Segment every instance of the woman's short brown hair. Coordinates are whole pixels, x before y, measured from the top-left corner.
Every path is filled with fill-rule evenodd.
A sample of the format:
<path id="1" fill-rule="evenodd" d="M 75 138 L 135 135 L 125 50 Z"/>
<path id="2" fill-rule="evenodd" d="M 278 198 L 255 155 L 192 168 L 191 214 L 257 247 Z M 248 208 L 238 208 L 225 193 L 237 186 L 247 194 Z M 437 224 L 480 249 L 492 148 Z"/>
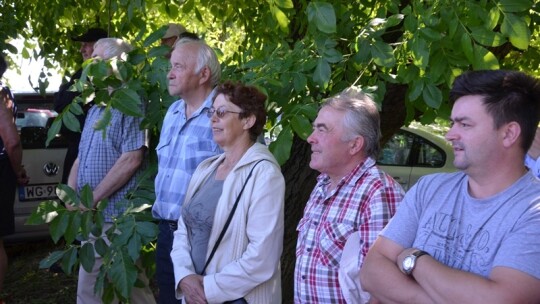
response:
<path id="1" fill-rule="evenodd" d="M 245 85 L 239 82 L 226 81 L 226 82 L 218 86 L 216 92 L 216 96 L 222 94 L 226 96 L 229 101 L 240 107 L 242 112 L 239 116 L 239 118 L 245 118 L 254 115 L 256 119 L 255 123 L 249 130 L 251 140 L 256 141 L 258 137 L 263 131 L 266 120 L 266 113 L 265 102 L 268 97 L 254 86 Z"/>

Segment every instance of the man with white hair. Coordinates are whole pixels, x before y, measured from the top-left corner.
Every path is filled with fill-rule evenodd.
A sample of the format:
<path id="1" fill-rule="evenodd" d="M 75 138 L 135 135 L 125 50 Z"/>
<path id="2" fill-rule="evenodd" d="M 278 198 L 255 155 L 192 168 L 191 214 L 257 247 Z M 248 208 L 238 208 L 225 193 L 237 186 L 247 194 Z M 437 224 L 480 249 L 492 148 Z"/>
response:
<path id="1" fill-rule="evenodd" d="M 126 206 L 121 203 L 127 193 L 136 186 L 137 177 L 140 173 L 148 143 L 144 131 L 139 129 L 143 117 L 134 117 L 126 115 L 116 109 L 109 109 L 97 104 L 92 106 L 88 113 L 82 134 L 78 156 L 74 163 L 68 179 L 68 185 L 79 193 L 85 185 L 89 185 L 93 194 L 93 210 L 97 207 L 98 202 L 104 199 L 108 199 L 108 206 L 103 210 L 104 222 L 103 233 L 112 227 L 112 222 L 125 211 Z M 89 273 L 80 266 L 77 293 L 77 304 L 94 304 L 102 303 L 101 295 L 95 294 L 94 290 L 100 267 L 103 263 L 102 256 L 96 253 L 94 267 Z M 118 57 L 131 50 L 131 46 L 122 40 L 115 38 L 104 38 L 96 42 L 92 57 L 106 60 L 114 57 Z M 138 276 L 145 284 L 145 288 L 133 287 L 129 303 L 156 303 L 153 294 L 148 286 L 148 280 L 143 273 Z M 105 137 L 102 131 L 93 129 L 107 111 L 110 111 L 110 122 L 106 129 Z M 98 236 L 90 235 L 90 242 L 94 242 L 100 237 L 107 239 L 105 234 Z"/>
<path id="2" fill-rule="evenodd" d="M 177 42 L 171 57 L 171 68 L 168 74 L 169 84 L 168 88 L 171 96 L 177 96 L 182 97 L 170 106 L 164 119 L 159 142 L 156 150 L 158 158 L 158 173 L 155 180 L 156 199 L 152 211 L 153 215 L 159 222 L 159 232 L 156 253 L 156 277 L 159 288 L 159 303 L 180 303 L 176 298 L 176 287 L 172 261 L 170 256 L 174 236 L 180 216 L 183 202 L 191 176 L 200 162 L 210 157 L 221 153 L 219 146 L 214 142 L 210 122 L 206 112 L 211 108 L 215 92 L 215 87 L 219 81 L 221 73 L 220 65 L 214 50 L 203 41 L 184 38 Z"/>

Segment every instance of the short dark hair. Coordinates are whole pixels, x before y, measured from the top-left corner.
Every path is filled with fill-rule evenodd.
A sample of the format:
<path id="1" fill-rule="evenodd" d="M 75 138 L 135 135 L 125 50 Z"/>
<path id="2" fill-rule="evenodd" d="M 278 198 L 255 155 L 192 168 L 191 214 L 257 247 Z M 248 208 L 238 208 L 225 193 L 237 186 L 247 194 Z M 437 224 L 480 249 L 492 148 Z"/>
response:
<path id="1" fill-rule="evenodd" d="M 503 124 L 515 121 L 521 126 L 521 147 L 526 151 L 529 149 L 534 139 L 540 117 L 540 80 L 524 73 L 516 71 L 494 70 L 484 70 L 467 72 L 457 77 L 450 92 L 450 101 L 452 104 L 461 97 L 471 95 L 478 95 L 483 97 L 483 103 L 486 107 L 487 112 L 493 117 L 495 128 L 500 128 Z"/>
<path id="2" fill-rule="evenodd" d="M 7 69 L 8 67 L 7 63 L 3 55 L 1 53 L 0 56 L 0 78 L 4 76 L 3 75 Z"/>
<path id="3" fill-rule="evenodd" d="M 241 108 L 242 113 L 239 114 L 239 118 L 245 118 L 254 115 L 256 119 L 254 124 L 249 131 L 251 140 L 256 141 L 258 137 L 263 131 L 266 120 L 266 114 L 265 102 L 268 97 L 255 87 L 243 84 L 238 82 L 226 81 L 226 82 L 218 86 L 216 90 L 216 97 L 220 94 L 227 96 L 228 100 Z"/>

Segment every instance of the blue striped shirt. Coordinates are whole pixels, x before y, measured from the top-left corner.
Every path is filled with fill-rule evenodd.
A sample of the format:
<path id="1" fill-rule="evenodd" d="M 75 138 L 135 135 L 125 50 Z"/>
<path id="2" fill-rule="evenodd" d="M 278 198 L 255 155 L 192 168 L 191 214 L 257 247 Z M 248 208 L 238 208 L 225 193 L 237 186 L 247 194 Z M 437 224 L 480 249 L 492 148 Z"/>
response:
<path id="1" fill-rule="evenodd" d="M 95 124 L 102 118 L 105 107 L 95 105 L 89 110 L 82 133 L 78 156 L 79 162 L 77 180 L 77 191 L 80 193 L 84 185 L 89 184 L 93 190 L 103 179 L 123 153 L 137 150 L 147 145 L 146 140 L 145 132 L 139 128 L 142 118 L 126 115 L 115 109 L 111 109 L 111 119 L 110 123 L 107 127 L 104 136 L 103 131 L 94 129 Z M 123 213 L 126 209 L 126 205 L 118 203 L 125 198 L 126 194 L 136 186 L 137 178 L 144 166 L 141 166 L 128 182 L 112 195 L 108 199 L 109 202 L 107 207 L 104 211 L 105 222 L 112 222 L 113 218 Z"/>
<path id="2" fill-rule="evenodd" d="M 164 119 L 159 142 L 156 148 L 158 159 L 158 173 L 155 180 L 156 199 L 152 211 L 154 217 L 158 219 L 175 221 L 179 219 L 183 202 L 191 176 L 201 161 L 222 152 L 219 146 L 214 142 L 210 121 L 206 113 L 211 106 L 215 89 L 206 99 L 201 107 L 194 112 L 192 116 L 188 119 L 185 112 L 186 106 L 183 100 L 177 101 L 170 106 Z"/>

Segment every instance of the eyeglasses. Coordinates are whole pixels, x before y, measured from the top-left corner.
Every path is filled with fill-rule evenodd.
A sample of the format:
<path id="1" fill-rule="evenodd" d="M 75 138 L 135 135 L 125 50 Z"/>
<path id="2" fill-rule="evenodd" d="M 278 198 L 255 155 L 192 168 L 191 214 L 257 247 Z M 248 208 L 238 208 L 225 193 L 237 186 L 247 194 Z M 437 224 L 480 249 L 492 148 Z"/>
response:
<path id="1" fill-rule="evenodd" d="M 216 114 L 218 118 L 223 118 L 227 112 L 228 113 L 241 114 L 244 112 L 238 112 L 226 110 L 227 109 L 223 106 L 220 107 L 216 109 L 212 107 L 207 111 L 207 116 L 211 119 L 214 113 Z"/>

